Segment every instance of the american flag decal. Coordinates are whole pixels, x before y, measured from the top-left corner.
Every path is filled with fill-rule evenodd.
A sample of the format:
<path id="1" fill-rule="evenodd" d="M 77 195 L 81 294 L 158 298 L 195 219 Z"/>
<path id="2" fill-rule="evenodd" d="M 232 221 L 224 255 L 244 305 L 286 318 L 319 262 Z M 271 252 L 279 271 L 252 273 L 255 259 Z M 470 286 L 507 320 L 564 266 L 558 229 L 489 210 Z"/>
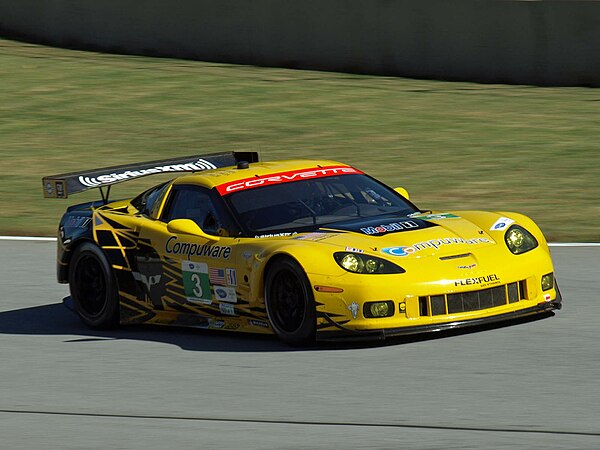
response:
<path id="1" fill-rule="evenodd" d="M 225 270 L 220 268 L 209 268 L 209 269 L 208 273 L 210 282 L 213 284 L 225 285 Z"/>

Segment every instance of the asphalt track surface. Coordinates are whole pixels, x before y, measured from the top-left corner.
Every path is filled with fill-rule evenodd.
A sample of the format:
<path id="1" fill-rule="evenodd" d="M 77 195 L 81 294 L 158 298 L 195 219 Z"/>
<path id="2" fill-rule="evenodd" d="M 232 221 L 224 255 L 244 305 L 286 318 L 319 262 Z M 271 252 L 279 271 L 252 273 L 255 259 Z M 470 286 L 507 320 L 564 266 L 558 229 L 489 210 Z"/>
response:
<path id="1" fill-rule="evenodd" d="M 274 339 L 197 330 L 133 327 L 107 332 L 88 331 L 60 302 L 69 290 L 55 282 L 55 243 L 0 241 L 1 280 L 0 332 L 0 449 L 161 449 L 165 448 L 314 449 L 600 449 L 600 248 L 552 248 L 565 308 L 553 317 L 465 334 L 449 333 L 434 339 L 397 340 L 378 345 L 329 345 L 306 349 L 291 349 Z"/>

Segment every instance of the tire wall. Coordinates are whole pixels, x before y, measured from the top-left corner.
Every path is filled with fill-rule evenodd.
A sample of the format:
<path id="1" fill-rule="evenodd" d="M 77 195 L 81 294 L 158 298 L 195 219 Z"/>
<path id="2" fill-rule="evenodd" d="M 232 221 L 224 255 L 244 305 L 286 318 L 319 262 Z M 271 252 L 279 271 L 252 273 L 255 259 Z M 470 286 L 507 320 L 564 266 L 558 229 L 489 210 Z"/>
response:
<path id="1" fill-rule="evenodd" d="M 209 61 L 392 75 L 420 78 L 542 85 L 577 85 L 600 86 L 600 1 L 589 0 L 535 1 L 493 0 L 169 0 L 0 0 L 0 34 L 53 45 L 124 53 L 168 56 Z"/>

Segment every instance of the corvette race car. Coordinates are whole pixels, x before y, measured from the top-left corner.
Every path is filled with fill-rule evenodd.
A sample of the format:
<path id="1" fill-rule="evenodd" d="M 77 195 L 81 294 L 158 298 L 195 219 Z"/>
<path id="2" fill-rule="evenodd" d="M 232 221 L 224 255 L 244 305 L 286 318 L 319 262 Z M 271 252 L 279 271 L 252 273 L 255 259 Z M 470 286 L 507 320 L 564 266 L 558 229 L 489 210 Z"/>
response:
<path id="1" fill-rule="evenodd" d="M 334 161 L 294 160 L 260 163 L 255 152 L 233 152 L 158 161 L 45 177 L 43 181 L 45 197 L 60 198 L 91 188 L 100 188 L 102 200 L 69 207 L 59 224 L 57 277 L 60 283 L 69 283 L 71 296 L 65 299 L 89 327 L 105 328 L 123 324 L 157 324 L 275 334 L 290 345 L 303 345 L 318 340 L 379 338 L 472 326 L 543 314 L 559 309 L 562 301 L 545 237 L 533 221 L 524 215 L 508 212 L 453 211 L 445 212 L 422 211 L 410 202 L 404 188 L 391 189 L 356 168 Z M 110 185 L 146 175 L 189 172 L 153 187 L 132 199 L 109 201 Z"/>

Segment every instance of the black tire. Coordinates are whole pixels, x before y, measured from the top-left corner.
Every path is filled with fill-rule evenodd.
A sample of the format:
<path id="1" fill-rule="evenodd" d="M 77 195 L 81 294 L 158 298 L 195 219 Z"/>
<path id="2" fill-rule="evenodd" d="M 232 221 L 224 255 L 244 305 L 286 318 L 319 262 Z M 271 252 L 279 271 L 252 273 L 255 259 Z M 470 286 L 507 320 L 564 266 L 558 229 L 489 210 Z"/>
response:
<path id="1" fill-rule="evenodd" d="M 119 305 L 117 284 L 114 275 L 106 257 L 100 248 L 94 244 L 86 242 L 76 248 L 70 262 L 69 273 L 69 284 L 71 295 L 76 311 L 84 323 L 91 328 L 100 329 L 114 328 L 119 322 Z"/>
<path id="2" fill-rule="evenodd" d="M 265 305 L 271 325 L 280 339 L 293 346 L 305 346 L 314 343 L 316 334 L 316 308 L 312 291 L 308 278 L 298 263 L 291 258 L 280 257 L 269 267 L 265 279 Z"/>

